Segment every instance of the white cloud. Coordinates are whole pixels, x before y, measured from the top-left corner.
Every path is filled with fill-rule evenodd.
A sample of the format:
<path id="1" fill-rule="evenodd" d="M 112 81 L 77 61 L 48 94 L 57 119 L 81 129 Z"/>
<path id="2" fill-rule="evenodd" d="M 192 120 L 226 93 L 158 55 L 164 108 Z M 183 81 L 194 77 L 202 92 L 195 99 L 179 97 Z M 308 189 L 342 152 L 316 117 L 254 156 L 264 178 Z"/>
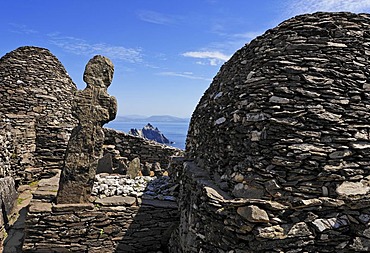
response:
<path id="1" fill-rule="evenodd" d="M 189 79 L 198 80 L 210 81 L 213 79 L 198 76 L 194 76 L 192 72 L 184 72 L 180 73 L 176 72 L 161 72 L 157 74 L 159 75 L 166 76 L 170 76 L 181 77 Z"/>
<path id="2" fill-rule="evenodd" d="M 324 11 L 335 12 L 339 11 L 360 12 L 366 12 L 370 11 L 370 0 L 290 0 L 287 7 L 292 14 L 313 13 L 311 12 Z"/>
<path id="3" fill-rule="evenodd" d="M 182 54 L 182 56 L 208 60 L 209 64 L 209 65 L 214 66 L 219 65 L 226 61 L 231 57 L 218 51 L 189 51 L 191 52 L 186 52 Z M 201 61 L 197 61 L 197 64 L 205 65 L 205 63 Z"/>
<path id="4" fill-rule="evenodd" d="M 166 25 L 164 24 L 169 24 L 173 22 L 171 17 L 169 16 L 158 12 L 146 10 L 142 10 L 138 12 L 138 16 L 140 20 L 151 23 L 155 24 Z"/>
<path id="5" fill-rule="evenodd" d="M 25 25 L 21 24 L 11 23 L 9 24 L 12 28 L 11 32 L 22 34 L 28 34 L 26 35 L 33 34 L 37 34 L 38 32 L 38 31 L 31 29 Z"/>
<path id="6" fill-rule="evenodd" d="M 106 56 L 112 59 L 122 60 L 133 63 L 142 62 L 142 58 L 141 49 L 128 48 L 121 46 L 110 45 L 105 43 L 90 43 L 82 39 L 77 38 L 73 37 L 60 36 L 57 32 L 53 34 L 49 34 L 49 42 L 54 45 L 59 47 L 68 52 L 78 55 L 83 55 L 90 56 L 94 55 L 99 54 Z"/>

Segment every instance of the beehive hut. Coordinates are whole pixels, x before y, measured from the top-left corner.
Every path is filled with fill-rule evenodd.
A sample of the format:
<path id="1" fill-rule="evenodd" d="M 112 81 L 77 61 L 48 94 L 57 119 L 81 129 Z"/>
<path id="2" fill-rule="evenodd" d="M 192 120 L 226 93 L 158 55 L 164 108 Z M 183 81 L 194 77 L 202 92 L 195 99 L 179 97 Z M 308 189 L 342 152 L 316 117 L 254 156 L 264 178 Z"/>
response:
<path id="1" fill-rule="evenodd" d="M 189 187 L 183 186 L 182 213 L 180 232 L 180 246 L 186 250 L 193 250 L 197 247 L 206 252 L 216 252 L 220 250 L 235 250 L 239 252 L 344 252 L 370 251 L 370 204 L 369 200 L 370 184 L 370 71 L 369 67 L 370 43 L 370 15 L 347 13 L 316 13 L 295 17 L 266 32 L 235 53 L 221 69 L 200 101 L 192 117 L 186 147 L 187 156 L 195 162 L 184 172 L 192 175 L 183 180 Z"/>
<path id="2" fill-rule="evenodd" d="M 58 59 L 46 49 L 35 47 L 21 47 L 3 56 L 0 60 L 0 119 L 10 126 L 14 148 L 12 152 L 12 165 L 18 177 L 23 180 L 27 177 L 31 180 L 35 180 L 40 175 L 47 173 L 54 168 L 60 168 L 63 162 L 66 147 L 70 133 L 76 121 L 71 114 L 71 98 L 77 88 Z"/>

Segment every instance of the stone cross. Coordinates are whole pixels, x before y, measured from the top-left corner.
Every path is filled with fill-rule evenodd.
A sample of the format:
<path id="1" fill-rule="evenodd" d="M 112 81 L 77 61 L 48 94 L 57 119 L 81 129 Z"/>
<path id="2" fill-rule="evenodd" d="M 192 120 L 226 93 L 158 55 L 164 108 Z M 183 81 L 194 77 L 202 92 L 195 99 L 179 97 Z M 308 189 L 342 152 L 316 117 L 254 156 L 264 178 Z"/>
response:
<path id="1" fill-rule="evenodd" d="M 86 66 L 83 78 L 87 85 L 85 89 L 81 91 L 77 91 L 73 103 L 72 113 L 78 119 L 79 123 L 73 130 L 67 148 L 64 165 L 61 175 L 57 199 L 57 204 L 78 203 L 84 203 L 89 202 L 89 198 L 92 190 L 94 179 L 99 158 L 101 158 L 103 152 L 102 148 L 105 136 L 103 131 L 102 126 L 115 118 L 117 111 L 117 103 L 115 97 L 111 96 L 107 93 L 107 89 L 111 83 L 113 77 L 114 67 L 112 63 L 108 58 L 99 55 L 92 58 Z"/>

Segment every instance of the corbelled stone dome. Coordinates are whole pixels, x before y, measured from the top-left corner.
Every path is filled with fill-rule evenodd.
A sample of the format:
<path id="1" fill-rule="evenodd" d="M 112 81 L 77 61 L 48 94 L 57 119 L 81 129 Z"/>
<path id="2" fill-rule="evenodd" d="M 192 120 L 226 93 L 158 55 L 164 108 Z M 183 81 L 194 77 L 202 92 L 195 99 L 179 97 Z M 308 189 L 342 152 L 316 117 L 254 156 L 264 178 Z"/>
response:
<path id="1" fill-rule="evenodd" d="M 47 49 L 27 46 L 16 49 L 0 58 L 0 120 L 10 123 L 15 148 L 12 156 L 15 160 L 13 165 L 16 169 L 18 175 L 24 178 L 24 170 L 29 170 L 34 175 L 40 172 L 48 174 L 50 169 L 62 167 L 66 146 L 73 126 L 77 123 L 71 112 L 71 100 L 77 88 L 58 59 Z"/>
<path id="2" fill-rule="evenodd" d="M 189 158 L 193 158 L 199 166 L 206 169 L 222 189 L 232 192 L 235 197 L 287 200 L 294 198 L 312 198 L 320 196 L 336 197 L 357 194 L 366 194 L 370 191 L 368 178 L 370 174 L 370 98 L 370 73 L 369 66 L 370 44 L 370 14 L 336 13 L 316 13 L 295 17 L 266 32 L 235 53 L 229 61 L 225 63 L 200 101 L 192 117 L 187 139 L 186 151 Z"/>

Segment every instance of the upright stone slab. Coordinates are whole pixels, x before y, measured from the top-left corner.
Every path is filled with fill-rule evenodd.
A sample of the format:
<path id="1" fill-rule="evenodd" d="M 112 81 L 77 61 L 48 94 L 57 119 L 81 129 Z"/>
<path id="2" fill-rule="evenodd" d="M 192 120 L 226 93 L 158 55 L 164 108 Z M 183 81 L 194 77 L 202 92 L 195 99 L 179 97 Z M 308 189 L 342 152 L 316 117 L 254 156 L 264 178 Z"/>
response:
<path id="1" fill-rule="evenodd" d="M 75 116 L 79 121 L 78 126 L 73 129 L 71 137 L 68 144 L 64 166 L 61 177 L 57 198 L 57 204 L 76 203 L 83 203 L 88 202 L 92 188 L 98 162 L 99 159 L 102 155 L 102 147 L 104 140 L 104 133 L 101 126 L 115 118 L 117 110 L 117 103 L 115 98 L 107 93 L 107 89 L 111 82 L 113 77 L 114 67 L 112 63 L 109 59 L 102 56 L 95 56 L 90 60 L 86 66 L 84 74 L 84 81 L 88 84 L 84 90 L 76 92 L 75 99 L 73 105 L 73 112 Z"/>

